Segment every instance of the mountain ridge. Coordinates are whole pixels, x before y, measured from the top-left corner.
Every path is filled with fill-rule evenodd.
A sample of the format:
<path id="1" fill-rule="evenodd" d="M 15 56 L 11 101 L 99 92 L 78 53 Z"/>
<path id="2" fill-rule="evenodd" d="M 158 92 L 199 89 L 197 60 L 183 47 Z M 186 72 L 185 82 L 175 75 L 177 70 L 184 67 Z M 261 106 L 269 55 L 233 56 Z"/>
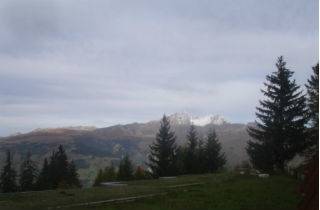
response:
<path id="1" fill-rule="evenodd" d="M 160 121 L 156 120 L 143 123 L 133 123 L 122 125 L 116 125 L 100 128 L 95 128 L 71 127 L 39 129 L 28 133 L 0 138 L 0 159 L 4 161 L 5 155 L 5 151 L 9 149 L 13 152 L 15 161 L 17 168 L 26 154 L 30 151 L 33 158 L 41 165 L 42 160 L 46 157 L 50 156 L 51 152 L 60 144 L 64 145 L 69 157 L 74 160 L 79 170 L 81 179 L 90 184 L 97 170 L 113 163 L 117 164 L 121 158 L 126 154 L 130 155 L 136 165 L 144 165 L 147 159 L 149 145 L 153 142 L 160 125 Z M 246 131 L 247 124 L 225 122 L 223 123 L 211 123 L 201 126 L 195 125 L 199 134 L 200 138 L 204 139 L 209 129 L 214 128 L 216 131 L 222 145 L 222 149 L 226 153 L 227 159 L 227 167 L 233 167 L 242 161 L 248 159 L 245 151 L 246 143 L 249 137 Z M 177 137 L 177 145 L 186 145 L 186 134 L 192 122 L 190 119 L 184 123 L 177 123 L 173 121 L 175 115 L 170 115 L 169 118 L 172 122 L 172 128 L 175 132 Z"/>

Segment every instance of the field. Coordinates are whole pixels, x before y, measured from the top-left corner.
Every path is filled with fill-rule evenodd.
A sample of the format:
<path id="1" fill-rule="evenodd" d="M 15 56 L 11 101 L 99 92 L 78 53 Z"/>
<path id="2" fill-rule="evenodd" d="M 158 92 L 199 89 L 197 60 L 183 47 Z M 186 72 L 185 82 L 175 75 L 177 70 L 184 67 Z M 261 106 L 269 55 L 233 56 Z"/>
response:
<path id="1" fill-rule="evenodd" d="M 298 190 L 298 184 L 297 180 L 284 176 L 273 176 L 264 179 L 252 176 L 239 175 L 228 173 L 223 173 L 219 174 L 214 174 L 181 176 L 176 178 L 168 179 L 137 181 L 127 182 L 127 186 L 109 188 L 105 187 L 99 187 L 83 189 L 49 191 L 8 194 L 0 194 L 0 210 L 20 210 L 64 209 L 87 210 L 165 210 L 203 210 L 207 209 L 228 210 L 290 210 L 295 209 L 300 199 L 297 194 Z"/>

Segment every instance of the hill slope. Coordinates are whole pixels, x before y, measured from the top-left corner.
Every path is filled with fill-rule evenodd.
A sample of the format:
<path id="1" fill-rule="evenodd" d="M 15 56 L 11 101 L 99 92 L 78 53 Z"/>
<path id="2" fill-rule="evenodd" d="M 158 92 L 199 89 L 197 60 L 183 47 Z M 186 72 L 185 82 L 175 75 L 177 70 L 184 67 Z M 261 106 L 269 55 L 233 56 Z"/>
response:
<path id="1" fill-rule="evenodd" d="M 152 121 L 147 123 L 136 123 L 124 125 L 117 125 L 104 128 L 87 128 L 79 127 L 46 129 L 39 129 L 29 133 L 0 138 L 0 157 L 4 158 L 4 153 L 8 148 L 13 152 L 15 163 L 19 164 L 23 156 L 29 151 L 32 153 L 34 159 L 40 162 L 52 152 L 60 144 L 64 145 L 70 158 L 74 160 L 79 169 L 81 179 L 87 182 L 93 178 L 98 168 L 104 167 L 112 162 L 117 164 L 120 158 L 125 154 L 129 154 L 136 164 L 143 164 L 145 163 L 149 145 L 154 141 L 156 133 L 160 125 L 159 121 Z M 222 144 L 223 151 L 226 153 L 228 167 L 232 167 L 239 163 L 247 158 L 245 150 L 246 142 L 249 138 L 247 134 L 245 124 L 234 124 L 225 122 L 216 124 L 210 122 L 202 126 L 196 126 L 199 133 L 200 137 L 204 138 L 206 133 L 210 128 L 214 127 Z M 180 121 L 173 118 L 178 116 L 173 114 L 170 119 L 172 122 L 172 127 L 175 131 L 177 136 L 177 142 L 181 145 L 185 144 L 185 139 L 186 133 L 192 121 Z"/>

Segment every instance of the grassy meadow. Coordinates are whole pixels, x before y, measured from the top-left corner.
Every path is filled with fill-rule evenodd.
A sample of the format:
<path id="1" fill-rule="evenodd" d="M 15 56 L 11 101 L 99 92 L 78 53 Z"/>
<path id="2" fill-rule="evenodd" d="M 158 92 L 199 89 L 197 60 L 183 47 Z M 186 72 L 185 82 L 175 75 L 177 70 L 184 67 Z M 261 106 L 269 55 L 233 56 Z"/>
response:
<path id="1" fill-rule="evenodd" d="M 297 180 L 284 176 L 272 176 L 269 178 L 260 178 L 253 176 L 228 173 L 197 175 L 180 176 L 174 179 L 167 179 L 136 181 L 126 182 L 128 186 L 114 187 L 98 187 L 82 189 L 59 190 L 39 192 L 33 192 L 9 194 L 0 194 L 0 210 L 20 210 L 64 209 L 87 210 L 190 210 L 203 210 L 207 209 L 226 210 L 290 210 L 295 209 L 300 199 L 298 195 L 298 188 L 299 184 Z M 113 199 L 132 197 L 143 196 L 136 199 L 132 199 L 112 202 L 98 202 Z M 153 195 L 149 197 L 142 197 L 145 195 Z"/>

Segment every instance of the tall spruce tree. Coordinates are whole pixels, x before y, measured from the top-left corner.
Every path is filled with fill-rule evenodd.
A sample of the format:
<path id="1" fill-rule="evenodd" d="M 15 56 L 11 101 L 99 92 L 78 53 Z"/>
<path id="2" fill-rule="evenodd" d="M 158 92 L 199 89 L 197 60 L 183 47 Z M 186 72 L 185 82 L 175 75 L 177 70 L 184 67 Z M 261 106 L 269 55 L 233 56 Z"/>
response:
<path id="1" fill-rule="evenodd" d="M 315 153 L 318 149 L 319 143 L 319 64 L 318 64 L 313 67 L 312 66 L 313 74 L 308 81 L 308 83 L 306 86 L 308 95 L 307 100 L 308 109 L 309 113 L 310 121 L 310 127 L 308 130 L 308 151 L 309 155 L 311 155 Z"/>
<path id="2" fill-rule="evenodd" d="M 124 181 L 133 179 L 133 174 L 134 172 L 133 165 L 128 155 L 125 155 L 125 157 L 121 159 L 119 167 L 118 175 L 118 179 Z"/>
<path id="3" fill-rule="evenodd" d="M 160 128 L 156 136 L 156 141 L 150 146 L 150 150 L 149 161 L 148 165 L 151 169 L 154 177 L 165 176 L 171 176 L 177 174 L 176 159 L 176 139 L 175 135 L 173 131 L 171 131 L 169 119 L 164 115 L 160 123 Z"/>
<path id="4" fill-rule="evenodd" d="M 77 171 L 76 166 L 74 162 L 75 161 L 71 161 L 68 165 L 68 166 L 67 183 L 68 187 L 73 187 L 71 188 L 77 187 L 81 187 L 81 183 L 79 179 L 79 175 Z"/>
<path id="5" fill-rule="evenodd" d="M 69 170 L 69 164 L 67 155 L 63 146 L 61 145 L 60 144 L 56 153 L 56 166 L 58 170 L 56 173 L 57 173 L 57 182 L 58 184 L 62 183 L 67 184 L 68 180 Z"/>
<path id="6" fill-rule="evenodd" d="M 199 170 L 199 163 L 197 157 L 198 140 L 198 135 L 196 129 L 194 125 L 191 125 L 188 131 L 187 137 L 187 141 L 186 154 L 185 161 L 184 166 L 185 164 L 185 170 L 187 174 L 193 174 L 198 172 Z"/>
<path id="7" fill-rule="evenodd" d="M 50 178 L 50 173 L 49 164 L 47 158 L 45 158 L 43 162 L 42 168 L 39 174 L 37 181 L 37 189 L 40 190 L 47 190 L 52 188 L 52 186 Z"/>
<path id="8" fill-rule="evenodd" d="M 38 173 L 36 163 L 31 159 L 31 155 L 29 152 L 26 157 L 26 158 L 21 165 L 20 179 L 19 180 L 20 186 L 20 190 L 23 191 L 29 191 L 34 190 L 36 186 L 36 182 Z"/>
<path id="9" fill-rule="evenodd" d="M 209 172 L 215 172 L 223 167 L 226 162 L 225 156 L 224 153 L 221 152 L 221 145 L 215 132 L 214 129 L 210 129 L 207 136 L 207 140 L 205 144 L 205 156 L 206 170 Z"/>
<path id="10" fill-rule="evenodd" d="M 13 167 L 12 162 L 11 152 L 9 151 L 8 150 L 6 155 L 7 155 L 5 164 L 1 172 L 0 179 L 0 188 L 3 193 L 13 192 L 17 191 L 16 176 L 17 176 L 16 172 Z"/>
<path id="11" fill-rule="evenodd" d="M 265 97 L 263 100 L 260 100 L 260 107 L 257 107 L 256 115 L 258 119 L 256 122 L 256 126 L 248 128 L 248 132 L 252 139 L 248 142 L 247 151 L 251 161 L 256 168 L 267 171 L 273 170 L 275 168 L 278 170 L 283 171 L 287 162 L 304 149 L 306 141 L 305 125 L 307 121 L 306 114 L 306 108 L 305 97 L 300 89 L 300 88 L 292 78 L 293 72 L 286 68 L 286 63 L 281 55 L 276 63 L 277 71 L 274 72 L 266 77 L 265 90 L 261 90 Z"/>
<path id="12" fill-rule="evenodd" d="M 53 151 L 48 166 L 48 183 L 49 187 L 54 189 L 60 187 L 62 188 L 79 187 L 81 186 L 78 176 L 75 164 L 72 161 L 71 164 L 68 160 L 67 154 L 66 154 L 65 150 L 62 145 L 59 145 L 58 149 L 57 151 Z"/>
<path id="13" fill-rule="evenodd" d="M 65 150 L 62 145 L 59 145 L 58 150 L 53 152 L 50 158 L 49 169 L 49 178 L 53 188 L 61 187 L 65 187 L 69 184 L 67 184 L 68 180 L 68 170 L 69 164 L 67 156 Z"/>

